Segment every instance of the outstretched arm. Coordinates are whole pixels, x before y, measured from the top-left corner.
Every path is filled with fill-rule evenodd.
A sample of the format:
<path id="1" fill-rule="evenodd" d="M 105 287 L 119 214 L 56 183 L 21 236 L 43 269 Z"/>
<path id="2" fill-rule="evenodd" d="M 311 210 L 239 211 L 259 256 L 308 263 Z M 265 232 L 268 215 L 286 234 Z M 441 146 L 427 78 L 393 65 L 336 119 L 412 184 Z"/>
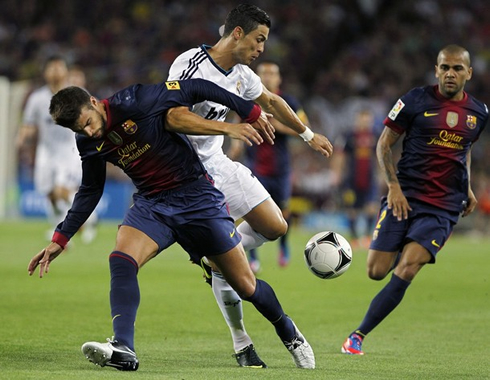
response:
<path id="1" fill-rule="evenodd" d="M 412 210 L 407 200 L 402 191 L 396 174 L 396 170 L 393 158 L 392 147 L 398 140 L 402 136 L 388 127 L 385 127 L 378 141 L 376 151 L 378 162 L 388 188 L 388 208 L 392 210 L 393 215 L 399 220 L 406 219 L 408 218 L 408 211 Z"/>
<path id="2" fill-rule="evenodd" d="M 74 199 L 73 204 L 63 222 L 58 225 L 53 235 L 51 243 L 32 258 L 29 263 L 27 268 L 29 275 L 32 275 L 38 266 L 40 279 L 49 271 L 50 263 L 59 256 L 72 236 L 76 233 L 93 211 L 102 195 L 105 179 L 105 161 L 101 160 L 93 160 L 92 163 L 85 161 L 82 162 L 83 173 L 82 184 Z"/>
<path id="3" fill-rule="evenodd" d="M 298 134 L 315 150 L 319 152 L 326 157 L 330 157 L 333 152 L 333 147 L 329 140 L 324 136 L 318 133 L 314 133 L 300 120 L 298 116 L 291 108 L 284 99 L 268 90 L 263 85 L 263 93 L 255 100 L 262 108 L 265 111 L 272 114 L 277 120 Z"/>
<path id="4" fill-rule="evenodd" d="M 42 278 L 44 274 L 48 274 L 50 264 L 64 249 L 58 244 L 52 241 L 49 245 L 33 257 L 30 261 L 28 267 L 28 271 L 29 275 L 33 274 L 39 264 L 39 277 Z"/>

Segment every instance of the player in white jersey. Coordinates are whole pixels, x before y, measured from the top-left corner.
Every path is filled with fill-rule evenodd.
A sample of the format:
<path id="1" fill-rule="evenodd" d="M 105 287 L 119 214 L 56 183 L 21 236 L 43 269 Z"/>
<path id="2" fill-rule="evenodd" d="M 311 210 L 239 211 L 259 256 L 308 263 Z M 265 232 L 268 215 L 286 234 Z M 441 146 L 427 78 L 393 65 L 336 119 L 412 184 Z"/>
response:
<path id="1" fill-rule="evenodd" d="M 328 158 L 332 152 L 332 146 L 326 137 L 313 132 L 301 122 L 295 113 L 281 97 L 268 91 L 262 84 L 260 78 L 247 66 L 263 52 L 270 28 L 270 18 L 264 11 L 253 5 L 243 5 L 238 6 L 229 13 L 226 19 L 221 39 L 213 46 L 203 45 L 197 48 L 191 49 L 177 57 L 170 69 L 169 80 L 183 80 L 193 78 L 205 78 L 246 99 L 256 101 L 266 112 L 270 113 L 282 123 L 297 132 L 311 147 Z M 243 217 L 244 221 L 236 228 L 242 238 L 242 242 L 246 250 L 258 247 L 267 241 L 275 240 L 287 232 L 287 225 L 279 208 L 259 181 L 252 175 L 250 170 L 241 164 L 230 160 L 222 151 L 224 136 L 189 136 L 204 165 L 215 181 L 215 186 L 224 193 L 232 217 L 236 220 Z M 267 367 L 256 353 L 253 344 L 244 327 L 241 300 L 220 274 L 213 267 L 212 276 L 212 284 L 213 292 L 232 334 L 237 360 L 240 366 L 255 367 Z M 195 104 L 192 111 L 208 119 L 224 120 L 229 108 L 210 102 Z M 309 368 L 314 367 L 314 354 L 305 339 L 296 352 L 291 352 L 298 367 Z"/>
<path id="2" fill-rule="evenodd" d="M 64 217 L 70 206 L 74 196 L 80 184 L 82 174 L 81 163 L 73 133 L 56 125 L 49 114 L 49 105 L 53 95 L 68 84 L 68 68 L 65 59 L 60 56 L 53 56 L 47 59 L 43 69 L 43 76 L 46 84 L 30 94 L 27 100 L 23 115 L 23 122 L 19 131 L 17 144 L 20 149 L 28 140 L 33 138 L 37 139 L 34 167 L 34 183 L 36 191 L 48 198 L 48 216 L 52 225 L 57 225 Z M 51 239 L 52 229 L 48 238 Z"/>

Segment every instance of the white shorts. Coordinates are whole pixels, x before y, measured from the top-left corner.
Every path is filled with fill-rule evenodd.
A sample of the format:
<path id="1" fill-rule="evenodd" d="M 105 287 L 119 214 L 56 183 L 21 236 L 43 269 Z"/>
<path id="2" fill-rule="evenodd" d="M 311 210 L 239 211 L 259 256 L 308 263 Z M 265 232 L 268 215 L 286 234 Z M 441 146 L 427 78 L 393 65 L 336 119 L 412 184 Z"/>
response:
<path id="1" fill-rule="evenodd" d="M 61 187 L 71 189 L 75 192 L 78 191 L 81 181 L 82 174 L 81 161 L 78 156 L 72 157 L 63 157 L 63 160 L 59 157 L 50 157 L 44 154 L 37 154 L 36 157 L 34 177 L 34 183 L 36 191 L 41 194 L 47 195 L 56 187 Z"/>
<path id="2" fill-rule="evenodd" d="M 250 212 L 255 207 L 270 197 L 270 195 L 264 187 L 247 167 L 238 162 L 234 162 L 224 155 L 216 155 L 204 162 L 205 168 L 215 181 L 215 185 L 225 196 L 231 217 L 235 220 L 239 219 Z"/>

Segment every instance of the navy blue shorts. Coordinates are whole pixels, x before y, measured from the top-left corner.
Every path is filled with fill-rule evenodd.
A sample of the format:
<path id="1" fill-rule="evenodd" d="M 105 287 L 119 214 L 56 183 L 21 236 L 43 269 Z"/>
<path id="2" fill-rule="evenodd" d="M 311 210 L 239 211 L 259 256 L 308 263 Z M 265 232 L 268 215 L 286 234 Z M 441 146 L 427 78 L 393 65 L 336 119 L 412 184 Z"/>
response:
<path id="1" fill-rule="evenodd" d="M 138 194 L 133 195 L 134 204 L 127 212 L 122 224 L 136 228 L 144 233 L 157 243 L 159 252 L 177 242 L 190 256 L 192 261 L 199 263 L 202 256 L 212 256 L 227 252 L 236 246 L 241 239 L 235 228 L 234 222 L 228 212 L 223 194 L 205 177 L 201 177 L 200 179 L 178 189 L 166 191 L 148 198 Z"/>
<path id="2" fill-rule="evenodd" d="M 387 208 L 387 202 L 385 198 L 382 203 L 370 248 L 370 249 L 389 252 L 396 252 L 401 251 L 404 245 L 411 241 L 415 241 L 427 249 L 432 256 L 430 263 L 434 263 L 437 254 L 449 238 L 456 223 L 450 219 L 455 216 L 450 214 L 444 217 L 444 211 L 440 210 L 435 211 L 433 207 L 420 202 L 409 200 L 409 203 L 412 209 L 409 213 L 408 219 L 399 221 L 393 216 L 392 211 Z"/>
<path id="3" fill-rule="evenodd" d="M 265 188 L 269 193 L 276 204 L 282 209 L 287 208 L 291 195 L 292 189 L 290 177 L 288 174 L 283 176 L 277 176 L 273 177 L 263 176 L 256 176 Z"/>

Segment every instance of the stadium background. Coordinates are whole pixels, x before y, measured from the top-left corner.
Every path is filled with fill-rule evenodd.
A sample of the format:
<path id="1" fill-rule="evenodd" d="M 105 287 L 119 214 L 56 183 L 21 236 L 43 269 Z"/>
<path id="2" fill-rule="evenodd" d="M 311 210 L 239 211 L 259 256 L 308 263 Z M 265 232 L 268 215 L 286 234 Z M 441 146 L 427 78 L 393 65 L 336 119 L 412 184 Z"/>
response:
<path id="1" fill-rule="evenodd" d="M 378 127 L 396 99 L 411 88 L 434 82 L 433 69 L 437 53 L 442 46 L 453 42 L 467 47 L 472 55 L 473 77 L 465 89 L 486 103 L 490 104 L 490 6 L 486 0 L 416 0 L 403 2 L 375 0 L 310 1 L 262 0 L 255 3 L 267 11 L 272 19 L 272 27 L 265 52 L 258 60 L 271 59 L 280 63 L 284 79 L 283 90 L 298 97 L 308 113 L 313 129 L 322 132 L 332 141 L 352 126 L 354 110 L 367 106 L 374 110 Z M 70 62 L 80 65 L 86 71 L 89 91 L 101 98 L 122 87 L 137 82 L 147 83 L 165 80 L 170 63 L 181 52 L 202 43 L 212 44 L 219 38 L 218 30 L 228 11 L 238 3 L 230 1 L 169 1 L 91 0 L 66 2 L 26 0 L 3 0 L 0 18 L 0 157 L 0 217 L 42 215 L 42 203 L 32 191 L 32 152 L 15 152 L 14 141 L 25 97 L 31 90 L 41 85 L 40 67 L 47 56 L 56 53 L 63 53 Z M 333 229 L 343 229 L 342 211 L 338 203 L 338 179 L 330 160 L 322 160 L 301 141 L 293 143 L 295 210 L 304 224 L 314 229 L 327 223 Z M 486 234 L 490 210 L 489 141 L 487 130 L 473 152 L 473 184 L 480 201 L 479 211 L 470 220 L 460 222 L 459 231 L 474 228 Z M 122 177 L 116 174 L 109 182 L 101 211 L 104 217 L 119 218 L 120 202 L 128 202 L 133 187 Z"/>

